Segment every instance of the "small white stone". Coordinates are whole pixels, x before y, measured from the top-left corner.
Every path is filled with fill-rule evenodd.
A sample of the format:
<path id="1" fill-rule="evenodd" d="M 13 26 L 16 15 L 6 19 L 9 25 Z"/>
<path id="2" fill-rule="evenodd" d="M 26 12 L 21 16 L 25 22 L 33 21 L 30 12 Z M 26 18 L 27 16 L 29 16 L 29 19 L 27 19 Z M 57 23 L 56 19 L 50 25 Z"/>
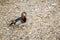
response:
<path id="1" fill-rule="evenodd" d="M 55 6 L 58 4 L 54 3 L 51 5 Z"/>

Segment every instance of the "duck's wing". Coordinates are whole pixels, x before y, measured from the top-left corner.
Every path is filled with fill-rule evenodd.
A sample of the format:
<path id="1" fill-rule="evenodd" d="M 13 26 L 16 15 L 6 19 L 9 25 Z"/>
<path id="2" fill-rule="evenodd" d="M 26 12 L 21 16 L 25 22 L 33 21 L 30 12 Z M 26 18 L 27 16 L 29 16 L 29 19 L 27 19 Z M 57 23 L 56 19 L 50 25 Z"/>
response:
<path id="1" fill-rule="evenodd" d="M 18 25 L 23 23 L 23 21 L 21 17 L 18 18 L 14 21 L 16 21 L 15 25 Z"/>
<path id="2" fill-rule="evenodd" d="M 20 20 L 22 20 L 22 18 L 20 17 L 15 20 L 16 22 Z"/>
<path id="3" fill-rule="evenodd" d="M 23 20 L 18 20 L 15 24 L 15 25 L 19 25 L 23 23 L 21 21 Z"/>

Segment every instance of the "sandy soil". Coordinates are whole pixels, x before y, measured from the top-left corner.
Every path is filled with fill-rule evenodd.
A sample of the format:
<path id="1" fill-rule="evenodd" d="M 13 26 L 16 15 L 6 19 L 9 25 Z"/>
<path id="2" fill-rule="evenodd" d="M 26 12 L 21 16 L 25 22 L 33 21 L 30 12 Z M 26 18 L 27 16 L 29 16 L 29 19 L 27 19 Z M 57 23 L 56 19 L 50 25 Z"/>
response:
<path id="1" fill-rule="evenodd" d="M 0 0 L 0 40 L 60 40 L 60 0 Z M 25 11 L 26 13 L 27 11 L 27 22 L 26 23 L 22 25 L 16 26 L 12 27 L 14 26 L 8 26 L 10 22 L 10 20 L 16 18 L 18 15 L 19 17 L 21 13 Z"/>

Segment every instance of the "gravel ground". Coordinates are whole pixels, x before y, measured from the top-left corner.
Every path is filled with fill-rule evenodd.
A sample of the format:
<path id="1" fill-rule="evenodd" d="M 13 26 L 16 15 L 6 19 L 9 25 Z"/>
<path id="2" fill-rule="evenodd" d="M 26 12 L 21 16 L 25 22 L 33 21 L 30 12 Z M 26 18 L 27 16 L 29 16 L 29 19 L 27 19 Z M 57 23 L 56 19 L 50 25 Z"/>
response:
<path id="1" fill-rule="evenodd" d="M 0 0 L 0 40 L 60 40 L 60 0 Z M 22 12 L 25 12 L 23 11 L 27 12 L 27 22 L 24 24 L 17 26 L 8 26 L 10 22 L 10 20 L 15 18 L 19 17 Z"/>

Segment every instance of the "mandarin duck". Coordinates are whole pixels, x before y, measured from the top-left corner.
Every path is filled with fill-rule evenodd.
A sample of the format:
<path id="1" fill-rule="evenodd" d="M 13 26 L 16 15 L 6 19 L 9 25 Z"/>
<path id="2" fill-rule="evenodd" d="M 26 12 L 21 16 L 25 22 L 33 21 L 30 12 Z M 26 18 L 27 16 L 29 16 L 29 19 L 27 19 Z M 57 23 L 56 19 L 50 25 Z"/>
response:
<path id="1" fill-rule="evenodd" d="M 21 17 L 16 18 L 18 19 L 11 20 L 11 22 L 9 26 L 14 25 L 18 25 L 26 22 L 26 17 L 27 13 L 26 12 L 22 12 L 21 15 Z"/>

